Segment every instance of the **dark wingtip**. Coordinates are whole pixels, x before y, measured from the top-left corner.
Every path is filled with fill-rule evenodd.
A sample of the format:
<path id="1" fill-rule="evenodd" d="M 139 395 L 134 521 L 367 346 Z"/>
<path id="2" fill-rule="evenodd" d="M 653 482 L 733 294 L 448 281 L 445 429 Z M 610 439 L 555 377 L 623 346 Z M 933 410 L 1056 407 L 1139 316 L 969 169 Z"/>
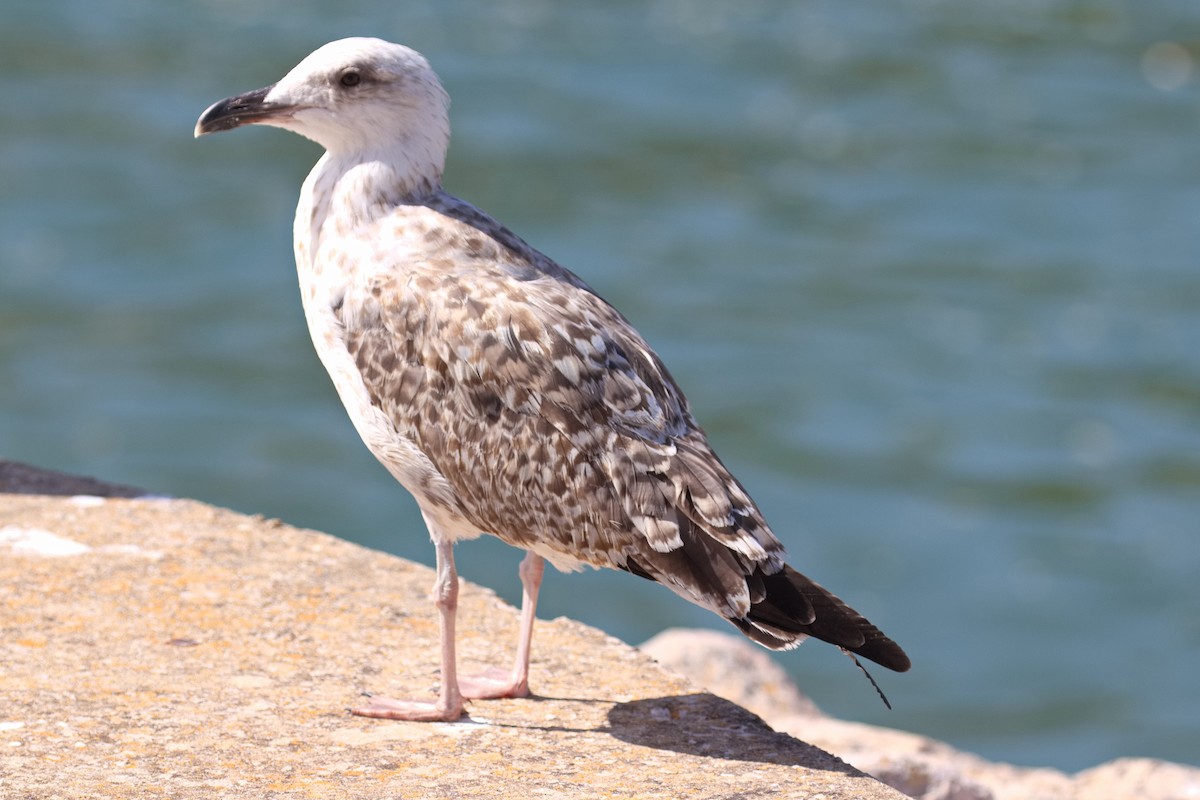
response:
<path id="1" fill-rule="evenodd" d="M 744 620 L 732 620 L 747 636 L 773 649 L 782 649 L 796 645 L 804 636 L 812 636 L 870 660 L 896 672 L 905 672 L 911 668 L 911 661 L 902 648 L 861 615 L 837 597 L 789 566 L 785 566 L 782 570 L 772 575 L 761 576 L 767 593 L 761 602 L 754 604 Z"/>
<path id="2" fill-rule="evenodd" d="M 901 673 L 909 671 L 911 667 L 911 660 L 903 649 L 895 642 L 880 631 L 871 623 L 860 616 L 863 627 L 859 629 L 865 634 L 865 642 L 857 648 L 848 648 L 853 652 L 893 671 Z"/>

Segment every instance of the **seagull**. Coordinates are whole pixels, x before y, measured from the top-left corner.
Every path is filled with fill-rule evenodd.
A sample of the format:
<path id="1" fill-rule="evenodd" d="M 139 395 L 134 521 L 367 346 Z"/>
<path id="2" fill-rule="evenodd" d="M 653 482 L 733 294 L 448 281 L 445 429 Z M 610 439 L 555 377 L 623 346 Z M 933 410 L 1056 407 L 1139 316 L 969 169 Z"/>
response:
<path id="1" fill-rule="evenodd" d="M 315 141 L 326 150 L 302 185 L 294 223 L 294 250 L 304 311 L 315 349 L 364 444 L 417 502 L 437 554 L 434 601 L 440 616 L 440 684 L 436 700 L 371 698 L 351 712 L 367 717 L 450 722 L 463 716 L 465 699 L 529 696 L 529 664 L 536 605 L 546 559 L 563 572 L 586 566 L 616 568 L 659 583 L 731 622 L 751 639 L 775 650 L 792 649 L 809 636 L 832 643 L 857 662 L 856 654 L 900 673 L 911 666 L 902 648 L 844 602 L 787 564 L 783 547 L 746 491 L 715 454 L 679 386 L 642 335 L 583 280 L 535 249 L 483 211 L 443 190 L 442 175 L 449 142 L 449 97 L 425 57 L 408 47 L 373 38 L 348 38 L 320 46 L 275 84 L 216 102 L 199 116 L 195 137 L 252 124 L 281 128 Z M 519 567 L 523 593 L 515 666 L 470 676 L 457 673 L 455 628 L 458 585 L 452 545 L 486 533 L 527 552 Z"/>

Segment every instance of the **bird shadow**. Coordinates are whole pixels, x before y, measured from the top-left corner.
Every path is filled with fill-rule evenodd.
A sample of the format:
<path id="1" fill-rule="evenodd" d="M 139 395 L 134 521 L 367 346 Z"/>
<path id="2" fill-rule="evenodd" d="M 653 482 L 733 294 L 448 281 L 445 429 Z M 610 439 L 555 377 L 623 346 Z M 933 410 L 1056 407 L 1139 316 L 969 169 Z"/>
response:
<path id="1" fill-rule="evenodd" d="M 801 767 L 858 776 L 862 773 L 829 753 L 787 734 L 775 731 L 759 717 L 741 706 L 709 693 L 664 696 L 613 703 L 607 714 L 606 725 L 584 729 L 565 726 L 522 725 L 518 726 L 549 732 L 584 732 L 605 733 L 624 743 L 677 753 L 725 760 Z M 532 697 L 530 699 L 576 702 L 572 699 Z M 608 702 L 601 700 L 589 699 L 582 702 Z"/>
<path id="2" fill-rule="evenodd" d="M 860 772 L 839 759 L 808 743 L 772 729 L 761 718 L 737 704 L 708 693 L 695 693 L 642 699 L 615 704 L 608 713 L 608 731 L 613 737 L 626 743 L 697 756 L 783 765 L 794 765 L 857 776 Z"/>

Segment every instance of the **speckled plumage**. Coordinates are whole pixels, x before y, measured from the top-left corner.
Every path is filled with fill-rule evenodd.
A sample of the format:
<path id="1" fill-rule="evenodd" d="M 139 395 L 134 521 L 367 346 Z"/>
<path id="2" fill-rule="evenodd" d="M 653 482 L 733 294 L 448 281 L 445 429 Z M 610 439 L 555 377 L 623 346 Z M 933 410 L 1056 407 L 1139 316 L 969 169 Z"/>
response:
<path id="1" fill-rule="evenodd" d="M 619 568 L 656 581 L 728 619 L 755 640 L 774 648 L 792 647 L 810 634 L 899 670 L 909 667 L 902 650 L 861 616 L 784 563 L 784 551 L 748 495 L 714 453 L 667 368 L 629 322 L 585 284 L 480 210 L 442 191 L 440 179 L 449 133 L 446 95 L 425 60 L 411 50 L 375 40 L 343 40 L 317 51 L 277 84 L 256 95 L 268 113 L 241 97 L 216 105 L 200 119 L 198 133 L 255 121 L 287 128 L 317 140 L 327 151 L 304 184 L 295 220 L 296 256 L 304 305 L 316 348 L 366 445 L 418 501 L 435 541 L 446 543 L 487 532 L 569 570 L 584 565 Z M 339 86 L 348 69 L 358 73 L 353 86 Z"/>

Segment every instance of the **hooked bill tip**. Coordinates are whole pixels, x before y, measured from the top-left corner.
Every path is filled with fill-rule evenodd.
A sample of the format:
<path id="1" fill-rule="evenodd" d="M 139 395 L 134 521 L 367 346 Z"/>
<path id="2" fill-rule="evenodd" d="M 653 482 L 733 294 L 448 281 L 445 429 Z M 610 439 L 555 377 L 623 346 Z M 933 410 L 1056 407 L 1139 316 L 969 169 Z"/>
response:
<path id="1" fill-rule="evenodd" d="M 287 113 L 293 109 L 280 104 L 266 102 L 266 98 L 273 85 L 221 100 L 209 106 L 198 118 L 193 133 L 195 138 L 211 133 L 228 130 L 248 124 L 259 122 Z"/>

